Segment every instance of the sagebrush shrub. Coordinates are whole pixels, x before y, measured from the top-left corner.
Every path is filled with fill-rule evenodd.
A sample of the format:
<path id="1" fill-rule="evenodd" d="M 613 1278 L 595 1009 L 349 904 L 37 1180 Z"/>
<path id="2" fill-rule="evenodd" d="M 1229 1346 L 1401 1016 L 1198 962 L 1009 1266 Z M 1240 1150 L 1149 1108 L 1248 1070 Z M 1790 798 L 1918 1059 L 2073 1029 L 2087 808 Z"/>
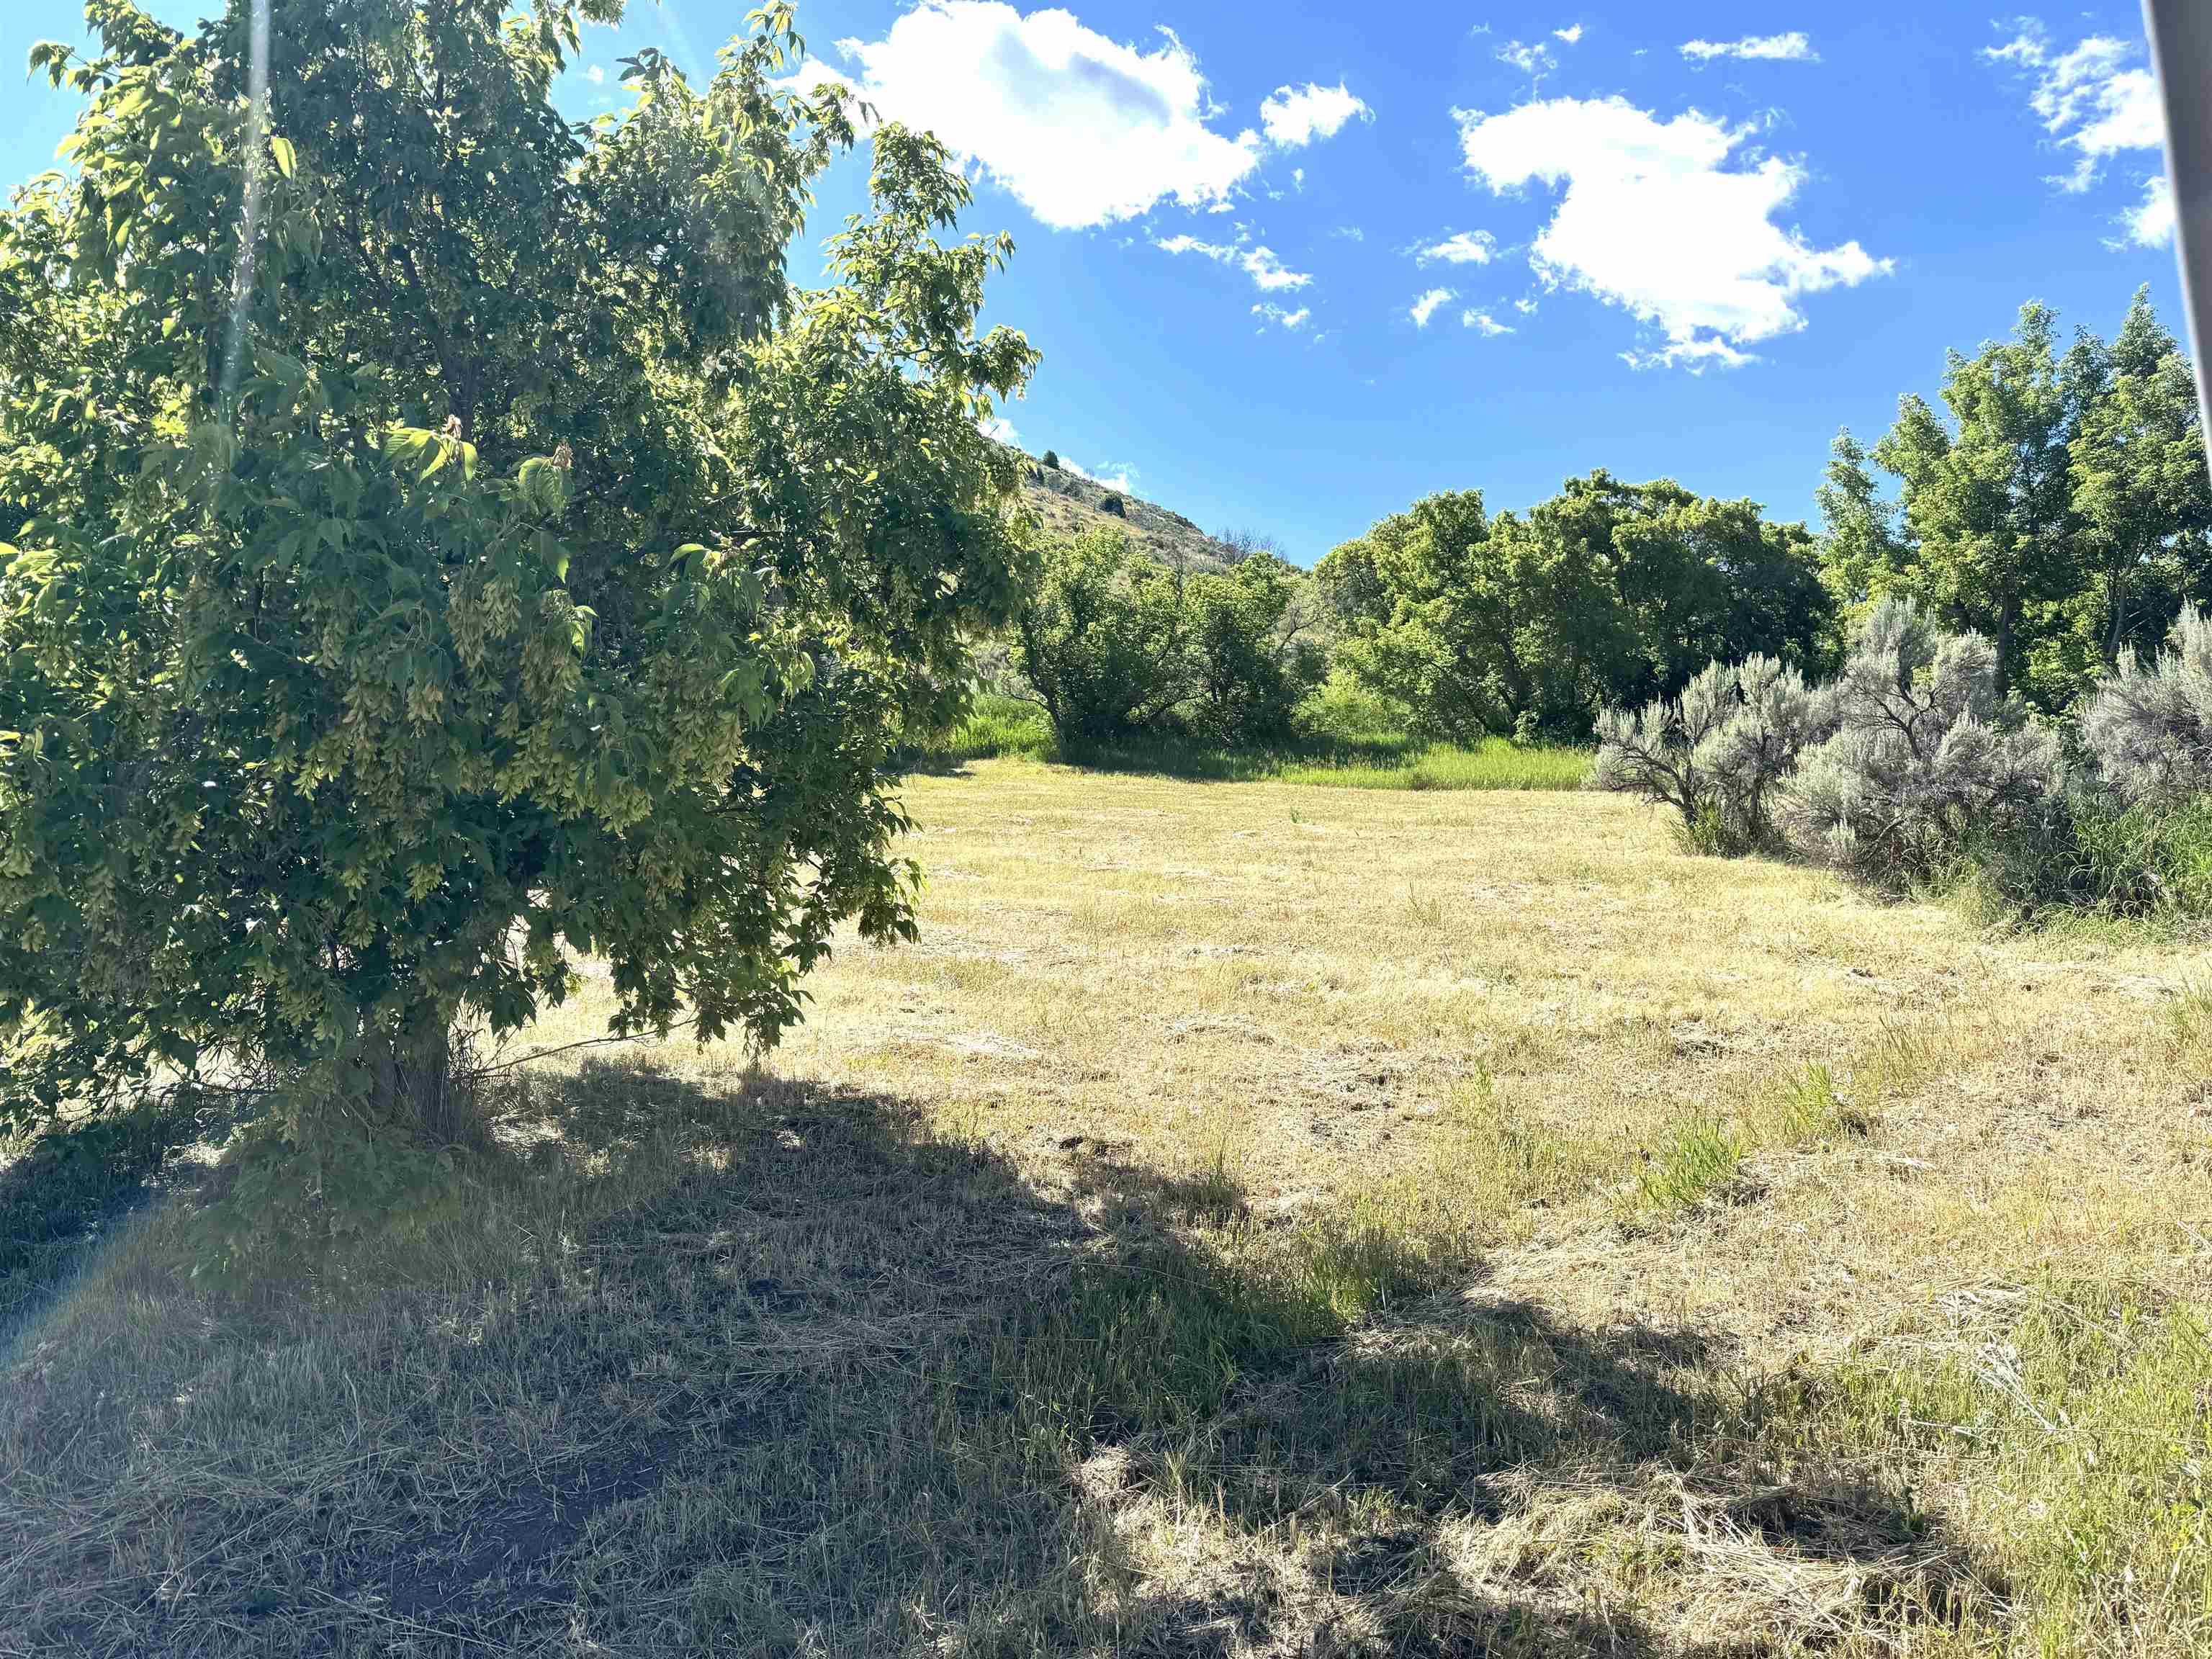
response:
<path id="1" fill-rule="evenodd" d="M 2212 620 L 2193 605 L 2185 606 L 2169 635 L 2169 647 L 2144 667 L 2131 652 L 2123 652 L 2118 668 L 2100 681 L 2081 714 L 2081 742 L 2105 785 L 2131 805 L 2212 792 Z"/>
<path id="2" fill-rule="evenodd" d="M 2012 836 L 2056 812 L 2062 785 L 2057 739 L 2000 691 L 1996 650 L 1979 635 L 1947 635 L 1909 600 L 1887 599 L 1868 617 L 1827 698 L 1834 733 L 1806 751 L 1777 800 L 1777 821 L 1793 848 L 1806 855 L 1884 882 L 1923 879 L 1941 871 L 1972 844 Z"/>
<path id="3" fill-rule="evenodd" d="M 1639 714 L 1609 709 L 1599 720 L 1601 746 L 1591 781 L 1594 787 L 1636 793 L 1677 809 L 1692 844 L 1706 852 L 1743 852 L 1775 842 L 1770 800 L 1807 745 L 1818 741 L 1832 729 L 1826 698 L 1794 670 L 1765 656 L 1753 656 L 1738 667 L 1713 663 L 1690 682 L 1678 702 L 1654 701 Z"/>

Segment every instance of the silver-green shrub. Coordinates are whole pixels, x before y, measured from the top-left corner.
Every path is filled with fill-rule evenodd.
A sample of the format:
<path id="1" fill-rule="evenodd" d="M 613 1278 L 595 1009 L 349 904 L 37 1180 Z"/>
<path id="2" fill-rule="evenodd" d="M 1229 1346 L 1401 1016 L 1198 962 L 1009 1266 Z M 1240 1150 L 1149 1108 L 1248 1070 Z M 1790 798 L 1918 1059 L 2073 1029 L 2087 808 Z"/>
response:
<path id="1" fill-rule="evenodd" d="M 1708 852 L 1741 852 L 1772 843 L 1776 838 L 1771 808 L 1775 791 L 1790 774 L 1802 751 L 1834 729 L 1826 695 L 1808 684 L 1796 670 L 1758 654 L 1735 667 L 1714 662 L 1689 683 L 1678 702 L 1655 701 L 1640 713 L 1608 709 L 1599 719 L 1600 749 L 1591 780 L 1593 787 L 1634 793 L 1677 809 L 1692 844 Z"/>
<path id="2" fill-rule="evenodd" d="M 2100 679 L 2081 714 L 2081 738 L 2104 785 L 2130 805 L 2170 802 L 2185 796 L 2212 793 L 2212 620 L 2193 605 L 2185 605 L 2169 635 L 2168 647 L 2146 668 L 2130 653 L 2123 653 L 2118 670 Z"/>
<path id="3" fill-rule="evenodd" d="M 1913 880 L 1936 874 L 1968 848 L 2013 836 L 2046 818 L 2060 806 L 2062 771 L 2057 740 L 2000 690 L 1996 648 L 1978 634 L 1947 635 L 1909 600 L 1887 599 L 1867 617 L 1835 684 L 1827 690 L 1834 734 L 1804 751 L 1795 773 L 1777 794 L 1776 819 L 1791 847 L 1804 855 L 1883 881 Z"/>

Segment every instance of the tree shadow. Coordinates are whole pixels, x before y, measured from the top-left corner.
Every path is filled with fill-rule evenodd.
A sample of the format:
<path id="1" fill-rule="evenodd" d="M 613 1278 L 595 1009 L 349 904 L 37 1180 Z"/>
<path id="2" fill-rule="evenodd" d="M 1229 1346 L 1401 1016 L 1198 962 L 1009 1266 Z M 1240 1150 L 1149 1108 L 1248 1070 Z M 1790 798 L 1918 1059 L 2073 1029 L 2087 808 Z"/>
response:
<path id="1" fill-rule="evenodd" d="M 518 1077 L 502 1106 L 503 1166 L 484 1176 L 484 1226 L 507 1238 L 507 1280 L 407 1295 L 360 1326 L 380 1375 L 318 1333 L 330 1388 L 284 1428 L 318 1449 L 342 1435 L 374 1455 L 298 1455 L 276 1475 L 209 1473 L 198 1510 L 174 1506 L 143 1555 L 194 1562 L 185 1587 L 117 1592 L 118 1560 L 88 1555 L 73 1572 L 102 1590 L 100 1644 L 112 1652 L 382 1650 L 399 1633 L 422 1650 L 802 1652 L 1731 1655 L 1770 1647 L 1683 1636 L 1589 1565 L 1599 1550 L 1650 1544 L 1655 1572 L 1725 1549 L 1729 1578 L 1859 1575 L 1867 1604 L 1912 1596 L 1903 1565 L 1965 1558 L 1886 1497 L 1764 1468 L 1746 1449 L 1746 1398 L 1723 1387 L 1726 1358 L 1695 1335 L 1637 1325 L 1580 1332 L 1523 1301 L 1421 1294 L 1417 1264 L 1252 1218 L 1218 1171 L 1182 1176 L 1079 1148 L 1065 1185 L 1049 1188 L 988 1146 L 941 1138 L 903 1102 L 755 1072 L 704 1078 L 593 1057 L 572 1073 Z M 33 1632 L 64 1647 L 93 1626 L 63 1597 Z M 1380 1310 L 1347 1320 L 1334 1303 L 1355 1279 Z"/>
<path id="2" fill-rule="evenodd" d="M 173 1152 L 202 1135 L 204 1114 L 174 1094 L 148 1099 L 126 1110 L 46 1125 L 0 1171 L 0 1349 L 71 1279 L 104 1234 L 150 1196 L 162 1168 Z"/>

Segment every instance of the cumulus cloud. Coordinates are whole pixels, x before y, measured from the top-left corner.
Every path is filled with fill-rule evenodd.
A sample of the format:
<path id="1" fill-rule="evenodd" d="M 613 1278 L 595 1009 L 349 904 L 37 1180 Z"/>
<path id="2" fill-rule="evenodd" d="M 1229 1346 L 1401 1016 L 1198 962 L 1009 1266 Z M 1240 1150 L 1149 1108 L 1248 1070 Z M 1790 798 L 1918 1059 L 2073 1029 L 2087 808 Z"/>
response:
<path id="1" fill-rule="evenodd" d="M 1570 46 L 1578 43 L 1584 32 L 1583 26 L 1578 22 L 1570 27 L 1553 30 L 1554 36 Z"/>
<path id="2" fill-rule="evenodd" d="M 2170 180 L 2161 173 L 2146 179 L 2143 201 L 2122 215 L 2128 240 L 2142 246 L 2161 246 L 2172 244 L 2176 232 L 2175 206 Z"/>
<path id="3" fill-rule="evenodd" d="M 978 423 L 985 435 L 1000 443 L 1018 448 L 1021 447 L 1020 436 L 1015 424 L 1002 416 L 994 415 Z"/>
<path id="4" fill-rule="evenodd" d="M 1265 291 L 1304 289 L 1312 280 L 1310 274 L 1286 269 L 1272 249 L 1265 246 L 1248 247 L 1237 245 L 1209 243 L 1185 233 L 1156 240 L 1154 246 L 1171 254 L 1194 253 L 1218 263 L 1236 265 L 1243 269 L 1258 288 Z"/>
<path id="5" fill-rule="evenodd" d="M 1261 302 L 1252 307 L 1252 313 L 1261 318 L 1263 329 L 1270 322 L 1285 330 L 1295 331 L 1303 328 L 1310 320 L 1311 313 L 1310 307 L 1301 307 L 1292 312 L 1270 302 Z"/>
<path id="6" fill-rule="evenodd" d="M 2155 81 L 2150 70 L 2136 62 L 2141 49 L 2131 42 L 2110 36 L 2090 36 L 2064 52 L 2057 50 L 2041 24 L 2023 19 L 2014 40 L 1984 51 L 1984 57 L 2021 71 L 2027 81 L 2030 105 L 2056 143 L 2076 153 L 2074 168 L 2050 181 L 2071 192 L 2085 191 L 2094 182 L 2106 160 L 2123 151 L 2164 148 L 2163 115 Z"/>
<path id="7" fill-rule="evenodd" d="M 1487 231 L 1457 233 L 1422 248 L 1417 253 L 1417 263 L 1424 265 L 1437 262 L 1454 264 L 1486 264 L 1494 257 L 1496 239 Z"/>
<path id="8" fill-rule="evenodd" d="M 1806 33 L 1795 31 L 1768 36 L 1748 36 L 1726 42 L 1699 39 L 1683 43 L 1680 49 L 1684 57 L 1700 61 L 1724 58 L 1784 61 L 1819 61 Z"/>
<path id="9" fill-rule="evenodd" d="M 1352 118 L 1373 119 L 1371 108 L 1341 83 L 1331 88 L 1310 82 L 1300 90 L 1284 85 L 1261 105 L 1261 120 L 1267 141 L 1279 149 L 1292 149 L 1332 137 Z"/>
<path id="10" fill-rule="evenodd" d="M 602 65 L 592 64 L 586 67 L 583 71 L 586 79 L 593 85 L 603 85 L 606 79 L 606 70 Z"/>
<path id="11" fill-rule="evenodd" d="M 1668 344 L 1645 359 L 1698 368 L 1749 361 L 1741 346 L 1803 327 L 1798 302 L 1805 295 L 1864 281 L 1892 268 L 1853 241 L 1825 249 L 1774 222 L 1805 181 L 1802 167 L 1774 155 L 1730 165 L 1735 151 L 1754 135 L 1692 109 L 1667 122 L 1617 96 L 1601 100 L 1554 100 L 1526 104 L 1497 115 L 1457 111 L 1465 163 L 1476 179 L 1500 193 L 1540 182 L 1561 192 L 1556 210 L 1531 246 L 1530 264 L 1547 285 L 1581 288 L 1664 332 Z"/>
<path id="12" fill-rule="evenodd" d="M 1486 311 L 1476 307 L 1462 311 L 1461 320 L 1463 326 L 1475 330 L 1487 338 L 1516 332 L 1513 327 L 1498 322 Z"/>
<path id="13" fill-rule="evenodd" d="M 1117 42 L 1085 27 L 1067 9 L 1046 9 L 1024 15 L 1002 0 L 926 0 L 896 20 L 882 39 L 837 43 L 854 70 L 844 79 L 884 117 L 928 130 L 1016 196 L 1041 222 L 1057 229 L 1093 226 L 1140 215 L 1167 198 L 1189 207 L 1221 205 L 1257 163 L 1262 141 L 1255 131 L 1229 137 L 1209 125 L 1214 113 L 1197 60 L 1171 32 L 1151 52 Z"/>
<path id="14" fill-rule="evenodd" d="M 1409 309 L 1409 314 L 1418 328 L 1425 330 L 1436 312 L 1443 305 L 1456 297 L 1453 289 L 1437 288 L 1427 291 L 1414 301 Z"/>

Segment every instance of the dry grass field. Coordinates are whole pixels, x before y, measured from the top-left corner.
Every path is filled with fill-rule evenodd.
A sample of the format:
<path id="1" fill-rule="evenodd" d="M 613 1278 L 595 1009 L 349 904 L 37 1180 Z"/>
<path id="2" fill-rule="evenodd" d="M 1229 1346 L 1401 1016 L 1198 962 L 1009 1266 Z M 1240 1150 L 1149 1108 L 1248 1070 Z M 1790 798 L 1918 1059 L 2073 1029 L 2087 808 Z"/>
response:
<path id="1" fill-rule="evenodd" d="M 188 1158 L 0 1356 L 0 1654 L 1924 1655 L 2211 1654 L 2212 993 L 2199 940 L 2111 930 L 2006 933 L 1936 906 L 1885 905 L 1805 869 L 1686 857 L 1649 811 L 1619 797 L 1175 782 L 983 762 L 909 787 L 928 886 L 919 945 L 847 951 L 817 981 L 811 1019 L 768 1063 L 675 1041 L 574 1051 L 503 1074 L 501 1146 L 423 1229 L 351 1243 L 236 1296 L 196 1289 L 182 1272 L 201 1167 Z M 608 1006 L 591 983 L 520 1050 L 589 1036 Z"/>

